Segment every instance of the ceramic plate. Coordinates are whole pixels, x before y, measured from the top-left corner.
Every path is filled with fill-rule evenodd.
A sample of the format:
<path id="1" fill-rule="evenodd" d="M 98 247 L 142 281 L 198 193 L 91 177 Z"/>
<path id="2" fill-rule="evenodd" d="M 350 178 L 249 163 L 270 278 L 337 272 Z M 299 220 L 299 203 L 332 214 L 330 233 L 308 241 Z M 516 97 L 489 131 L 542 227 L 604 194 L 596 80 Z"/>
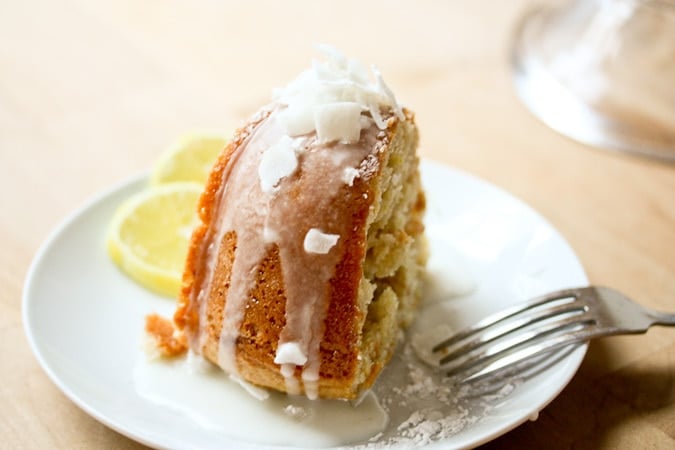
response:
<path id="1" fill-rule="evenodd" d="M 51 379 L 64 393 L 89 414 L 115 430 L 147 445 L 172 448 L 270 448 L 274 443 L 242 439 L 204 424 L 194 416 L 151 400 L 139 393 L 134 374 L 138 364 L 144 316 L 150 312 L 171 313 L 172 303 L 141 288 L 120 272 L 107 256 L 104 243 L 106 228 L 116 208 L 124 199 L 147 186 L 147 177 L 142 176 L 121 184 L 96 197 L 73 214 L 52 233 L 36 255 L 26 279 L 23 302 L 24 323 L 31 346 L 38 360 Z M 431 251 L 429 266 L 430 283 L 421 315 L 422 320 L 441 320 L 455 329 L 468 325 L 496 310 L 551 290 L 587 284 L 587 278 L 577 257 L 557 231 L 532 209 L 506 192 L 472 176 L 425 160 L 422 165 L 422 175 L 428 199 L 427 227 Z M 471 400 L 481 403 L 480 413 L 452 423 L 435 420 L 437 434 L 407 441 L 389 439 L 387 445 L 426 445 L 431 448 L 465 448 L 484 443 L 531 419 L 561 391 L 575 373 L 585 354 L 586 346 L 580 346 L 567 354 L 542 372 L 512 385 L 510 390 L 491 403 L 484 398 Z M 388 386 L 387 390 L 401 392 L 408 388 L 409 377 L 400 374 L 400 360 L 383 373 L 375 386 Z M 395 430 L 419 405 L 401 403 L 389 424 L 390 431 Z M 222 403 L 217 408 L 238 408 L 235 404 Z M 208 419 L 211 410 L 196 411 Z"/>

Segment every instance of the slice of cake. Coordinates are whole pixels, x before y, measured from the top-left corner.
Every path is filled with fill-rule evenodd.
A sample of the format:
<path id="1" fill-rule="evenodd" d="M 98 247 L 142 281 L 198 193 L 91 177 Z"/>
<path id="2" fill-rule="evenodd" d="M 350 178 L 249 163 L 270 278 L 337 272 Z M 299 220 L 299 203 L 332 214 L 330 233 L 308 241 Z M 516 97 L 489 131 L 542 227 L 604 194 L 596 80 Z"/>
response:
<path id="1" fill-rule="evenodd" d="M 426 259 L 422 220 L 425 206 L 416 153 L 418 134 L 411 111 L 401 108 L 375 68 L 372 75 L 358 62 L 349 60 L 334 50 L 323 48 L 326 57 L 274 95 L 275 99 L 238 132 L 216 162 L 198 206 L 201 222 L 193 233 L 183 279 L 183 287 L 174 321 L 181 334 L 178 339 L 165 333 L 168 343 L 187 341 L 189 347 L 233 376 L 259 386 L 311 397 L 354 399 L 372 384 L 393 354 L 402 328 L 411 323 L 421 290 L 420 275 Z"/>

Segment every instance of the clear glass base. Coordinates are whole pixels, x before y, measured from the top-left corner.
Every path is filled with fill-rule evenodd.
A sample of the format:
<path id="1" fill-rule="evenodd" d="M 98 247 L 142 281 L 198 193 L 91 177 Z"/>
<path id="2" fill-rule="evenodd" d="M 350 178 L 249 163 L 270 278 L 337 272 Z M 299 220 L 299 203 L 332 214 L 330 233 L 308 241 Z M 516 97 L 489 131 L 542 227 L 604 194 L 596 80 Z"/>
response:
<path id="1" fill-rule="evenodd" d="M 521 99 L 534 115 L 559 133 L 586 144 L 638 154 L 675 162 L 675 4 L 643 0 L 579 0 L 561 8 L 539 9 L 525 16 L 516 30 L 512 59 L 516 89 Z"/>

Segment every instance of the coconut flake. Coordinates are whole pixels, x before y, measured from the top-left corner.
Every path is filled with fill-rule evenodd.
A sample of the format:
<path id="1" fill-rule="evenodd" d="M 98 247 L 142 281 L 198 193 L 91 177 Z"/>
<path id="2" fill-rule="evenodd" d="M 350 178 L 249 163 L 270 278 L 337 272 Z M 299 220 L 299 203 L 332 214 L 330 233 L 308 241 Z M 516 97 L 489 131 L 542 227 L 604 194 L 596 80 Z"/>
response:
<path id="1" fill-rule="evenodd" d="M 376 124 L 379 129 L 382 130 L 386 129 L 386 123 L 383 118 L 380 112 L 379 107 L 377 104 L 371 104 L 368 106 L 368 110 L 371 114 L 372 118 Z"/>
<path id="2" fill-rule="evenodd" d="M 290 175 L 296 170 L 298 163 L 293 143 L 293 139 L 287 136 L 283 136 L 280 140 L 265 151 L 262 155 L 258 170 L 261 188 L 266 193 L 271 193 L 275 191 L 277 186 L 281 179 Z"/>
<path id="3" fill-rule="evenodd" d="M 323 105 L 317 106 L 315 110 L 314 120 L 319 142 L 326 143 L 336 141 L 341 141 L 347 143 L 358 142 L 361 130 L 360 121 L 361 107 L 358 103 L 352 102 L 337 102 Z"/>
<path id="4" fill-rule="evenodd" d="M 356 168 L 348 167 L 344 169 L 342 176 L 342 181 L 343 181 L 349 186 L 353 186 L 353 182 L 355 178 L 359 176 L 359 172 Z"/>
<path id="5" fill-rule="evenodd" d="M 399 119 L 404 120 L 404 115 L 402 109 L 396 100 L 395 96 L 392 90 L 386 85 L 379 69 L 373 65 L 372 70 L 375 76 L 378 89 L 383 92 L 389 101 L 388 103 L 394 110 Z"/>
<path id="6" fill-rule="evenodd" d="M 312 70 L 317 80 L 321 82 L 334 82 L 338 81 L 341 77 L 341 71 L 337 69 L 332 65 L 316 60 L 312 60 Z"/>
<path id="7" fill-rule="evenodd" d="M 319 229 L 313 228 L 307 232 L 304 241 L 304 250 L 308 253 L 327 254 L 330 250 L 337 242 L 340 235 L 323 233 Z"/>
<path id="8" fill-rule="evenodd" d="M 290 136 L 297 136 L 309 133 L 315 129 L 314 116 L 314 109 L 311 105 L 305 104 L 295 104 L 288 107 L 279 114 L 279 120 L 286 132 Z"/>
<path id="9" fill-rule="evenodd" d="M 294 342 L 289 342 L 279 345 L 277 350 L 274 362 L 281 365 L 292 364 L 300 366 L 304 365 L 307 361 L 307 357 L 301 349 L 298 343 Z"/>
<path id="10" fill-rule="evenodd" d="M 385 129 L 387 124 L 380 111 L 390 107 L 400 119 L 405 119 L 402 110 L 391 90 L 385 83 L 378 69 L 373 66 L 370 73 L 359 61 L 347 59 L 340 51 L 325 45 L 320 45 L 316 47 L 326 58 L 322 61 L 313 61 L 312 68 L 302 73 L 284 89 L 275 91 L 274 97 L 279 104 L 288 107 L 280 112 L 280 119 L 289 136 L 297 136 L 317 131 L 321 143 L 340 141 L 348 143 L 357 141 L 358 137 L 354 124 L 354 115 L 370 115 L 380 129 Z M 360 108 L 357 113 L 355 107 L 351 106 L 344 110 L 332 111 L 335 105 L 344 103 L 355 104 Z"/>
<path id="11" fill-rule="evenodd" d="M 315 48 L 325 56 L 338 68 L 346 68 L 348 64 L 348 60 L 342 52 L 335 48 L 329 45 L 325 44 L 316 44 Z"/>
<path id="12" fill-rule="evenodd" d="M 353 79 L 365 85 L 367 85 L 369 81 L 369 76 L 368 71 L 364 65 L 360 62 L 356 60 L 349 60 L 348 71 L 352 79 Z"/>

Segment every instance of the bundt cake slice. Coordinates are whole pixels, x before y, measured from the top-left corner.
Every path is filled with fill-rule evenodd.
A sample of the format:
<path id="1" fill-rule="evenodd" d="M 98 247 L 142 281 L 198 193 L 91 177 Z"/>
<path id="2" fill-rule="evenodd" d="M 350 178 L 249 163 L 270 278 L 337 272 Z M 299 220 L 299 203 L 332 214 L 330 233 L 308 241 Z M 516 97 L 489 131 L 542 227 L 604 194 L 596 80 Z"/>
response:
<path id="1" fill-rule="evenodd" d="M 175 322 L 192 350 L 218 365 L 232 376 L 256 385 L 310 397 L 353 399 L 373 383 L 396 348 L 400 330 L 411 322 L 421 289 L 420 275 L 426 259 L 422 220 L 425 208 L 416 152 L 418 136 L 412 113 L 401 108 L 375 69 L 373 79 L 362 65 L 326 48 L 327 61 L 319 62 L 275 95 L 275 99 L 238 132 L 216 162 L 198 206 L 200 222 L 192 235 Z"/>

